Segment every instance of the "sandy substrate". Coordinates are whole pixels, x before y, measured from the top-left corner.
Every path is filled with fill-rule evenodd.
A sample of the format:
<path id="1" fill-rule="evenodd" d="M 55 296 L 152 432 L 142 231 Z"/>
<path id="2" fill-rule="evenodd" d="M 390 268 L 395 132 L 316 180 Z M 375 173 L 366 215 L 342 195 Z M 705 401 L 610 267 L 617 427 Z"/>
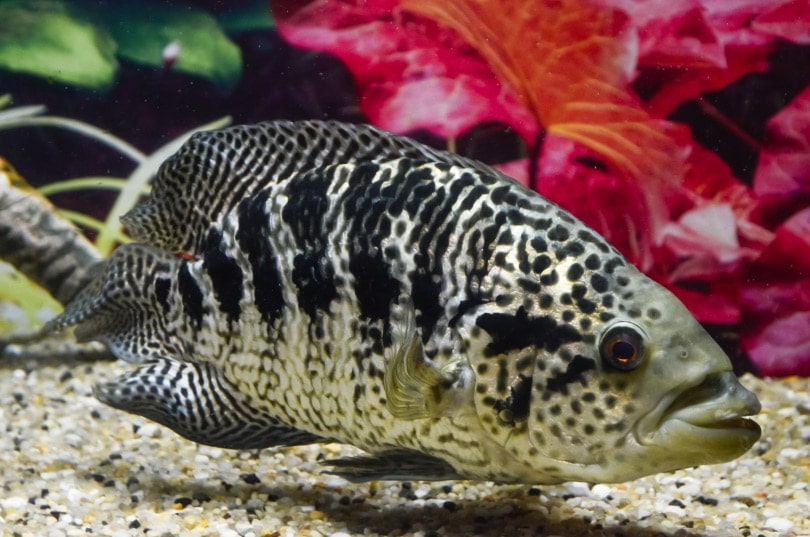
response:
<path id="1" fill-rule="evenodd" d="M 810 536 L 810 381 L 803 379 L 763 381 L 747 377 L 744 382 L 759 394 L 765 407 L 758 420 L 764 429 L 763 439 L 744 457 L 731 463 L 654 476 L 622 485 L 500 486 L 471 482 L 406 483 L 384 482 L 354 485 L 334 476 L 319 474 L 318 460 L 355 452 L 349 447 L 334 445 L 254 452 L 234 452 L 195 445 L 148 421 L 105 407 L 90 395 L 95 381 L 108 379 L 129 367 L 121 362 L 35 362 L 10 359 L 0 365 L 0 534 L 12 536 L 147 535 L 151 536 L 206 535 L 273 537 L 300 535 L 503 535 L 594 536 L 598 535 L 653 536 Z"/>

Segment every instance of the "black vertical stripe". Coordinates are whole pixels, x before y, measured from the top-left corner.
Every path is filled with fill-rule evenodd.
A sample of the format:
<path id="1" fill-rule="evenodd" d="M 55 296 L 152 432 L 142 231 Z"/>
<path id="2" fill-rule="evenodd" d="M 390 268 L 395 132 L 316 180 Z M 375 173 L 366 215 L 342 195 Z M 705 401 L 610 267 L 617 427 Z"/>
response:
<path id="1" fill-rule="evenodd" d="M 228 256 L 223 249 L 221 232 L 214 228 L 210 229 L 203 258 L 203 267 L 210 276 L 215 296 L 219 304 L 220 310 L 225 314 L 230 323 L 238 321 L 241 311 L 240 302 L 243 292 L 243 272 L 234 259 Z"/>
<path id="2" fill-rule="evenodd" d="M 187 262 L 182 262 L 179 270 L 178 279 L 178 285 L 186 315 L 190 318 L 197 330 L 201 330 L 203 318 L 203 294 L 198 283 L 191 274 Z"/>
<path id="3" fill-rule="evenodd" d="M 278 266 L 278 261 L 271 246 L 270 239 L 269 219 L 266 210 L 266 205 L 269 198 L 270 192 L 266 189 L 258 192 L 250 198 L 242 202 L 239 209 L 239 228 L 236 234 L 236 238 L 241 248 L 247 255 L 253 272 L 254 296 L 255 304 L 265 322 L 272 323 L 282 316 L 285 305 L 282 290 L 282 281 Z"/>

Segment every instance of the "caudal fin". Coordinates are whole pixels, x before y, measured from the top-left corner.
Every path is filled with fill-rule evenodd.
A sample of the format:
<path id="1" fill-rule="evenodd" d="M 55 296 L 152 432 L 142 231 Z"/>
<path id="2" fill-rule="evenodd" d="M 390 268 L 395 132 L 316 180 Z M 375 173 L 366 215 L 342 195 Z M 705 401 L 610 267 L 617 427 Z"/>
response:
<path id="1" fill-rule="evenodd" d="M 109 258 L 98 263 L 92 270 L 93 276 L 89 283 L 66 307 L 63 313 L 46 325 L 42 331 L 47 334 L 59 332 L 76 325 L 75 334 L 78 341 L 99 341 L 106 344 L 116 357 L 132 362 L 141 363 L 156 355 L 176 356 L 182 354 L 182 344 L 171 333 L 171 320 L 174 310 L 172 306 L 172 291 L 176 284 L 176 272 L 181 261 L 171 254 L 150 246 L 133 244 L 122 246 L 115 250 Z"/>

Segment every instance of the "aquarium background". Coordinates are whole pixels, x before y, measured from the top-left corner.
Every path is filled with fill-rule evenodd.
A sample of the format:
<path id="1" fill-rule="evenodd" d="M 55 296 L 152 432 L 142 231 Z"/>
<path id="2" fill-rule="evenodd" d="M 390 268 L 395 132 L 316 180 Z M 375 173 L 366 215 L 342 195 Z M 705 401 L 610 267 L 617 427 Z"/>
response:
<path id="1" fill-rule="evenodd" d="M 739 370 L 769 376 L 810 375 L 810 1 L 632 0 L 560 0 L 555 2 L 379 0 L 125 2 L 0 0 L 0 157 L 84 230 L 104 254 L 126 237 L 117 229 L 117 217 L 137 200 L 162 157 L 194 129 L 274 119 L 316 118 L 369 123 L 493 164 L 557 202 L 598 230 L 643 270 L 674 291 L 723 344 Z M 25 311 L 60 307 L 42 291 L 39 303 L 19 288 L 34 285 L 3 272 L 0 299 Z"/>

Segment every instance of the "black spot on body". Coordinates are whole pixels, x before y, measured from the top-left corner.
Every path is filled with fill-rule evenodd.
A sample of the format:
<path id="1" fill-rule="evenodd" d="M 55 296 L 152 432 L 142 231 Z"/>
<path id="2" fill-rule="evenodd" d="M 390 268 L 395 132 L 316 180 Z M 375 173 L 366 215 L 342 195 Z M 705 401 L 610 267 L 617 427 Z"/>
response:
<path id="1" fill-rule="evenodd" d="M 536 294 L 540 292 L 542 287 L 538 281 L 531 279 L 520 277 L 517 281 L 518 285 L 526 292 L 532 294 Z"/>
<path id="2" fill-rule="evenodd" d="M 329 303 L 338 296 L 334 280 L 334 270 L 329 259 L 325 256 L 326 239 L 329 228 L 326 216 L 327 211 L 331 204 L 328 193 L 331 177 L 319 169 L 298 176 L 287 185 L 285 193 L 289 198 L 281 212 L 282 220 L 289 226 L 300 252 L 295 257 L 293 261 L 292 279 L 298 290 L 297 296 L 299 305 L 313 320 L 316 316 L 318 310 L 327 311 Z M 379 165 L 368 163 L 357 164 L 346 180 L 352 185 L 351 192 L 364 192 L 367 187 L 374 186 L 371 180 L 379 169 Z M 355 214 L 356 208 L 347 208 L 348 214 Z M 346 197 L 355 200 L 351 195 Z"/>
<path id="3" fill-rule="evenodd" d="M 604 271 L 609 274 L 612 274 L 616 268 L 625 264 L 622 259 L 617 257 L 612 257 L 606 264 L 605 262 Z"/>
<path id="4" fill-rule="evenodd" d="M 590 314 L 594 312 L 596 308 L 596 303 L 590 300 L 582 298 L 576 301 L 577 306 L 582 313 L 586 314 Z"/>
<path id="5" fill-rule="evenodd" d="M 505 185 L 496 188 L 491 191 L 490 198 L 494 204 L 500 204 L 504 202 L 504 199 L 509 190 L 509 185 Z"/>
<path id="6" fill-rule="evenodd" d="M 510 387 L 510 396 L 503 400 L 495 401 L 494 408 L 497 412 L 508 411 L 508 413 L 514 421 L 521 421 L 527 419 L 529 415 L 531 400 L 532 378 L 524 375 L 519 375 L 517 380 L 512 383 Z"/>
<path id="7" fill-rule="evenodd" d="M 595 254 L 590 254 L 585 261 L 585 267 L 590 270 L 598 270 L 601 266 L 601 260 L 599 256 Z"/>
<path id="8" fill-rule="evenodd" d="M 580 280 L 584 272 L 583 266 L 578 263 L 573 263 L 569 268 L 567 272 L 566 276 L 569 281 L 576 281 Z"/>
<path id="9" fill-rule="evenodd" d="M 190 319 L 197 330 L 201 329 L 203 318 L 203 294 L 199 285 L 189 271 L 189 266 L 187 262 L 183 262 L 179 270 L 178 279 L 178 286 L 182 299 L 184 311 Z"/>
<path id="10" fill-rule="evenodd" d="M 591 274 L 590 283 L 592 288 L 598 293 L 603 293 L 607 292 L 608 288 L 608 282 L 605 277 L 598 273 Z"/>
<path id="11" fill-rule="evenodd" d="M 533 223 L 535 228 L 540 229 L 548 229 L 553 223 L 552 219 L 548 218 L 536 218 Z"/>
<path id="12" fill-rule="evenodd" d="M 562 393 L 568 395 L 568 384 L 585 380 L 583 374 L 588 371 L 596 368 L 596 362 L 592 359 L 577 355 L 568 365 L 565 372 L 559 372 L 553 377 L 546 382 L 546 389 L 552 392 Z"/>
<path id="13" fill-rule="evenodd" d="M 470 172 L 464 172 L 454 180 L 450 186 L 450 194 L 453 199 L 457 198 L 465 188 L 472 187 L 476 185 L 476 180 Z"/>
<path id="14" fill-rule="evenodd" d="M 560 325 L 552 316 L 530 317 L 522 306 L 515 314 L 489 313 L 481 315 L 476 321 L 477 326 L 485 330 L 491 336 L 492 340 L 487 346 L 485 351 L 487 355 L 492 356 L 532 346 L 544 348 L 550 352 L 556 352 L 562 344 L 581 340 L 581 336 L 576 329 L 568 325 Z"/>
<path id="15" fill-rule="evenodd" d="M 536 236 L 530 240 L 530 244 L 536 252 L 545 252 L 548 248 L 547 242 L 541 237 Z"/>
<path id="16" fill-rule="evenodd" d="M 219 304 L 220 310 L 226 314 L 227 319 L 231 322 L 237 321 L 241 312 L 240 303 L 243 290 L 243 272 L 234 259 L 227 255 L 223 249 L 221 232 L 212 227 L 208 234 L 206 249 L 203 255 L 203 267 L 210 276 L 215 296 Z"/>
<path id="17" fill-rule="evenodd" d="M 548 232 L 548 238 L 551 240 L 558 241 L 562 242 L 567 240 L 570 235 L 567 227 L 560 224 L 558 224 Z"/>
<path id="18" fill-rule="evenodd" d="M 567 242 L 563 248 L 561 249 L 566 255 L 574 257 L 579 257 L 584 253 L 585 249 L 582 243 L 577 241 L 572 240 Z"/>
<path id="19" fill-rule="evenodd" d="M 507 211 L 507 217 L 510 224 L 515 225 L 522 225 L 526 220 L 525 216 L 517 209 L 513 208 Z"/>
<path id="20" fill-rule="evenodd" d="M 543 254 L 536 257 L 532 263 L 532 269 L 535 273 L 539 274 L 541 273 L 551 266 L 551 260 L 548 255 Z"/>
<path id="21" fill-rule="evenodd" d="M 556 270 L 552 270 L 549 273 L 541 275 L 540 280 L 541 284 L 545 286 L 552 286 L 558 283 L 559 279 L 559 276 Z"/>

